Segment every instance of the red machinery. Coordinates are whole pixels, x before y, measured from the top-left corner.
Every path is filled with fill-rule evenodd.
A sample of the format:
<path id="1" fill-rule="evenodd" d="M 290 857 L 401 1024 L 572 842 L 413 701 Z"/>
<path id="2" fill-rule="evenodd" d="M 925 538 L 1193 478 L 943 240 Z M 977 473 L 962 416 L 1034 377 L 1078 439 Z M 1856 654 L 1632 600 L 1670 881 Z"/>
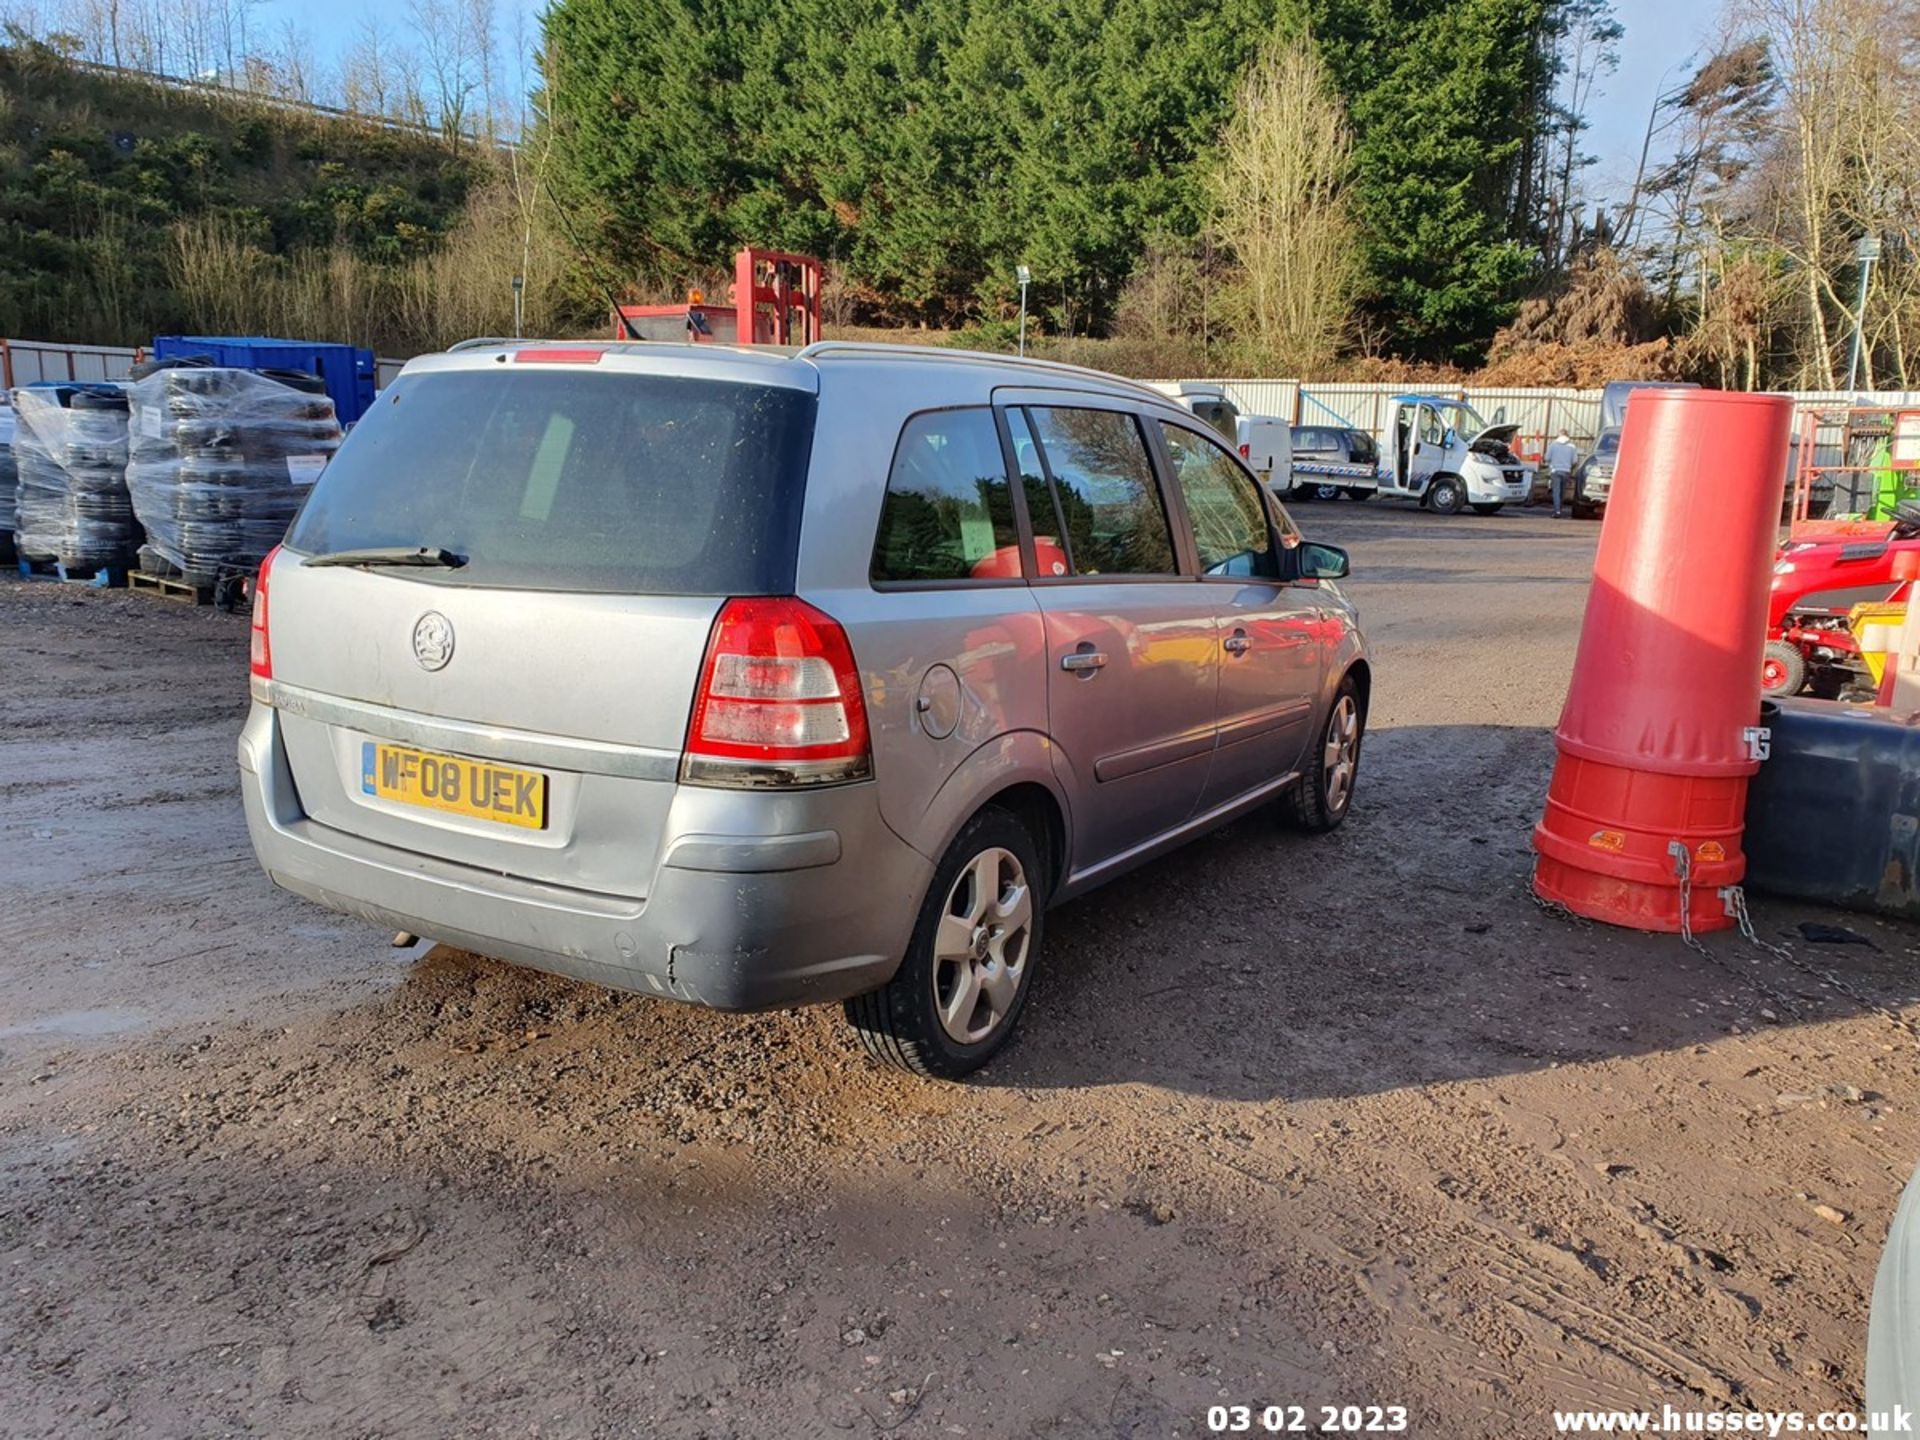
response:
<path id="1" fill-rule="evenodd" d="M 696 289 L 684 305 L 619 305 L 612 317 L 613 338 L 733 344 L 806 345 L 821 340 L 821 311 L 822 263 L 814 257 L 748 247 L 736 254 L 732 304 L 709 304 Z M 743 327 L 742 314 L 750 318 Z"/>
<path id="2" fill-rule="evenodd" d="M 1871 680 L 1850 620 L 1855 605 L 1898 602 L 1908 590 L 1908 580 L 1896 573 L 1904 554 L 1920 552 L 1920 521 L 1885 518 L 1880 485 L 1887 473 L 1920 469 L 1920 411 L 1857 406 L 1807 412 L 1799 428 L 1788 538 L 1777 552 L 1770 590 L 1767 640 L 1762 667 L 1762 690 L 1769 695 L 1792 695 L 1807 687 L 1830 697 Z M 1846 518 L 1878 512 L 1881 519 Z"/>

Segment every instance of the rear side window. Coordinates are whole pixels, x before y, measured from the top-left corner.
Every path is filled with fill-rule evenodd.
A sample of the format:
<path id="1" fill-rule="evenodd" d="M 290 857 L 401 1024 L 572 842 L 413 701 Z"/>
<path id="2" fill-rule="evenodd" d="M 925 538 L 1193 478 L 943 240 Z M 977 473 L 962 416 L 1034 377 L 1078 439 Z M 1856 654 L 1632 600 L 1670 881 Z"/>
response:
<path id="1" fill-rule="evenodd" d="M 902 431 L 889 476 L 871 570 L 875 582 L 952 581 L 1021 578 L 1022 569 L 1004 457 L 991 409 L 974 408 L 931 412 L 912 417 Z"/>
<path id="2" fill-rule="evenodd" d="M 1066 539 L 1066 561 L 1073 576 L 1173 575 L 1178 572 L 1169 527 L 1141 431 L 1134 416 L 1114 411 L 1073 408 L 1035 407 L 1028 410 L 1031 432 L 1051 481 Z"/>
<path id="3" fill-rule="evenodd" d="M 1216 444 L 1192 432 L 1163 422 L 1162 428 L 1195 539 L 1201 572 L 1211 576 L 1278 578 L 1279 572 L 1266 513 L 1252 479 Z"/>
<path id="4" fill-rule="evenodd" d="M 787 388 L 615 372 L 588 375 L 508 367 L 499 370 L 438 372 L 404 377 L 384 391 L 319 479 L 287 538 L 292 549 L 307 554 L 375 547 L 441 546 L 468 558 L 460 569 L 409 569 L 408 578 L 455 585 L 651 594 L 770 594 L 790 592 L 815 406 L 813 396 Z"/>

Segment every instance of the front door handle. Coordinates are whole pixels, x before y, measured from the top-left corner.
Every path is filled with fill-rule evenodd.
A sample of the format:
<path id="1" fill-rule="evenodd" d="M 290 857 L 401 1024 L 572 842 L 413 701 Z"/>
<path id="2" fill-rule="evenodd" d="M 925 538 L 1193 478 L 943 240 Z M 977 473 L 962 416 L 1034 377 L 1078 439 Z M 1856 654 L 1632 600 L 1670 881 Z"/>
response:
<path id="1" fill-rule="evenodd" d="M 1063 670 L 1083 674 L 1090 674 L 1104 667 L 1107 663 L 1107 657 L 1104 653 L 1096 651 L 1081 651 L 1062 656 L 1060 663 Z"/>
<path id="2" fill-rule="evenodd" d="M 1251 640 L 1243 632 L 1237 632 L 1223 639 L 1223 648 L 1229 653 L 1237 655 L 1247 652 L 1251 647 Z"/>

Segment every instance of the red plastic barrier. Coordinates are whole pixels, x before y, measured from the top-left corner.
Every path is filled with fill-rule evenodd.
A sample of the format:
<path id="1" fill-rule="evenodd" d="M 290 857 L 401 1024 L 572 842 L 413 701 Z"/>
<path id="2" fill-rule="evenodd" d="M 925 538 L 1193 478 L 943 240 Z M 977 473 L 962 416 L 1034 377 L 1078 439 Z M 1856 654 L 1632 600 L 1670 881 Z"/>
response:
<path id="1" fill-rule="evenodd" d="M 1534 832 L 1536 894 L 1587 917 L 1642 930 L 1680 930 L 1681 866 L 1671 847 L 1683 845 L 1692 889 L 1687 911 L 1692 930 L 1707 931 L 1732 925 L 1716 892 L 1745 875 L 1741 839 L 1748 779 L 1757 768 L 1748 733 L 1759 724 L 1759 659 L 1764 648 L 1769 577 L 1780 520 L 1792 410 L 1788 398 L 1696 390 L 1641 390 L 1632 393 L 1570 687 L 1555 737 L 1559 755 L 1542 820 Z"/>

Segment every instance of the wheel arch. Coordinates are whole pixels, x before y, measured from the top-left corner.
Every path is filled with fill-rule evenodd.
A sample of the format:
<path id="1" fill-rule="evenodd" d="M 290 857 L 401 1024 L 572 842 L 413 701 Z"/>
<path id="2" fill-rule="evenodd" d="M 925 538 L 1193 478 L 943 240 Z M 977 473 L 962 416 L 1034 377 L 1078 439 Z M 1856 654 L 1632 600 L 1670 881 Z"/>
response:
<path id="1" fill-rule="evenodd" d="M 984 809 L 997 806 L 1015 813 L 1046 852 L 1044 859 L 1050 893 L 1056 892 L 1068 869 L 1072 838 L 1072 816 L 1052 763 L 1056 748 L 1050 738 L 1034 730 L 1005 733 L 978 749 L 956 768 L 932 799 L 910 842 L 936 864 L 964 827 Z"/>
<path id="2" fill-rule="evenodd" d="M 1358 708 L 1363 727 L 1369 716 L 1372 679 L 1370 662 L 1362 655 L 1354 659 L 1341 674 L 1340 679 L 1350 678 L 1354 680 Z M 1336 690 L 1340 681 L 1336 680 Z"/>
<path id="3" fill-rule="evenodd" d="M 1005 788 L 984 800 L 974 814 L 993 807 L 1007 810 L 1019 820 L 1040 847 L 1048 894 L 1056 893 L 1066 874 L 1067 838 L 1066 816 L 1058 799 L 1050 789 L 1034 781 L 1024 781 Z"/>

